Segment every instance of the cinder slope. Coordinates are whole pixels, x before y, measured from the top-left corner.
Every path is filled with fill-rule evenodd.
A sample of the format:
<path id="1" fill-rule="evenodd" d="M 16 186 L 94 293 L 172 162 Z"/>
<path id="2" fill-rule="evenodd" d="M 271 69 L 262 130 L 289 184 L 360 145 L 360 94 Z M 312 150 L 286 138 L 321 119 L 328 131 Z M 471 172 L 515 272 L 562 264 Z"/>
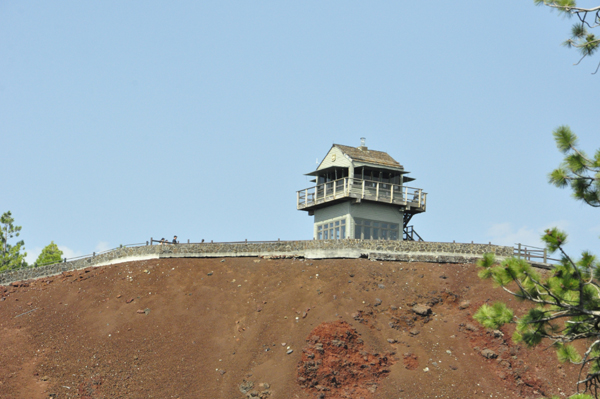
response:
<path id="1" fill-rule="evenodd" d="M 553 350 L 530 350 L 511 344 L 511 327 L 502 330 L 504 335 L 487 332 L 471 319 L 472 312 L 485 301 L 499 299 L 513 303 L 502 291 L 478 279 L 475 265 L 374 262 L 367 260 L 322 260 L 231 258 L 223 259 L 173 259 L 127 263 L 42 279 L 20 287 L 0 287 L 0 398 L 244 398 L 252 392 L 273 398 L 353 397 L 376 398 L 534 398 L 572 390 L 576 376 L 574 367 L 558 366 Z M 321 322 L 345 321 L 355 330 L 364 344 L 363 355 L 371 364 L 364 366 L 348 361 L 339 367 L 356 367 L 356 374 L 373 366 L 373 359 L 390 356 L 387 373 L 380 367 L 365 391 L 358 377 L 352 387 L 348 380 L 354 369 L 344 375 L 344 388 L 313 387 L 299 379 L 298 370 L 306 369 L 306 354 L 316 353 L 313 330 L 325 331 Z M 411 310 L 416 303 L 431 306 L 431 314 L 420 317 Z M 338 355 L 350 359 L 350 354 L 342 351 Z"/>

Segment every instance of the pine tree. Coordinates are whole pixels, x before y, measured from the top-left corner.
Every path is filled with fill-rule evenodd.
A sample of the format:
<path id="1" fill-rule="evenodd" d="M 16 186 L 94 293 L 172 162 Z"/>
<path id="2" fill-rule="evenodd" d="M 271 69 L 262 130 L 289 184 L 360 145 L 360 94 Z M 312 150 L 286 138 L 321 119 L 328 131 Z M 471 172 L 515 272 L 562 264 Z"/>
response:
<path id="1" fill-rule="evenodd" d="M 581 366 L 576 390 L 584 390 L 570 399 L 598 398 L 600 394 L 600 263 L 594 255 L 584 250 L 579 260 L 572 259 L 564 250 L 568 234 L 556 228 L 546 230 L 542 238 L 549 252 L 560 254 L 561 261 L 548 272 L 538 272 L 524 259 L 510 258 L 498 264 L 492 254 L 487 254 L 477 263 L 480 267 L 479 276 L 483 279 L 490 279 L 498 286 L 518 299 L 530 302 L 534 306 L 524 315 L 515 318 L 514 312 L 501 302 L 491 305 L 482 305 L 473 317 L 484 326 L 490 328 L 498 328 L 507 323 L 515 323 L 517 327 L 512 340 L 534 347 L 548 340 L 555 349 L 559 362 L 570 362 Z M 553 132 L 558 149 L 566 155 L 562 164 L 548 176 L 550 183 L 562 188 L 570 187 L 575 198 L 595 207 L 600 207 L 600 149 L 592 159 L 577 147 L 577 136 L 566 126 L 561 126 Z M 571 345 L 575 341 L 585 341 L 586 349 L 582 355 Z"/>
<path id="2" fill-rule="evenodd" d="M 25 249 L 23 240 L 17 242 L 13 245 L 9 244 L 9 240 L 20 235 L 21 226 L 14 226 L 14 220 L 10 211 L 3 214 L 0 218 L 0 242 L 1 246 L 0 251 L 0 271 L 8 270 L 27 266 L 25 259 L 27 252 L 21 253 L 21 250 Z"/>
<path id="3" fill-rule="evenodd" d="M 588 30 L 600 26 L 600 6 L 589 8 L 585 8 L 577 7 L 576 0 L 534 0 L 535 5 L 544 5 L 557 10 L 561 14 L 570 17 L 577 16 L 579 21 L 574 24 L 571 30 L 571 37 L 562 43 L 567 47 L 576 49 L 581 53 L 581 58 L 575 65 L 579 64 L 583 59 L 594 54 L 600 47 L 600 39 Z M 598 72 L 600 66 L 600 62 L 597 68 L 594 74 Z"/>
<path id="4" fill-rule="evenodd" d="M 62 260 L 63 253 L 52 240 L 51 243 L 45 247 L 43 249 L 36 261 L 35 264 L 36 267 L 52 264 L 60 263 Z"/>

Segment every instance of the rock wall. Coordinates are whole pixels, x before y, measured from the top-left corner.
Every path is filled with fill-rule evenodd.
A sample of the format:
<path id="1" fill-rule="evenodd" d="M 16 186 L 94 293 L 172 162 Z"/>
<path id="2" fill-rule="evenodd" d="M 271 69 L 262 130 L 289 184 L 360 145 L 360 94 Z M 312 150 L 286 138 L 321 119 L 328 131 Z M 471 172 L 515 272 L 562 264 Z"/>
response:
<path id="1" fill-rule="evenodd" d="M 326 258 L 356 258 L 363 257 L 379 260 L 411 262 L 460 263 L 470 263 L 482 257 L 484 253 L 493 253 L 500 259 L 513 256 L 513 247 L 482 244 L 447 243 L 430 242 L 365 240 L 346 239 L 337 240 L 284 241 L 249 243 L 213 243 L 141 246 L 120 248 L 95 256 L 57 264 L 0 273 L 0 285 L 6 285 L 14 282 L 59 274 L 66 271 L 139 260 L 180 257 L 235 257 L 246 256 L 301 257 L 313 259 Z"/>

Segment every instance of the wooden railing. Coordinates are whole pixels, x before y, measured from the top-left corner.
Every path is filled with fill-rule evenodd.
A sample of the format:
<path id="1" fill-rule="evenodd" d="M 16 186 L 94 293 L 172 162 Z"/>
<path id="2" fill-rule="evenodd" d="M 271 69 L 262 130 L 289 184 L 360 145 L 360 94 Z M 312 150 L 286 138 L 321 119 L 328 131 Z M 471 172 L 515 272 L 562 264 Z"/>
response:
<path id="1" fill-rule="evenodd" d="M 342 198 L 349 197 L 402 205 L 408 205 L 412 207 L 421 208 L 425 212 L 426 202 L 426 194 L 420 189 L 393 184 L 359 179 L 355 178 L 344 178 L 317 185 L 297 192 L 297 209 L 301 209 Z"/>
<path id="2" fill-rule="evenodd" d="M 561 260 L 548 257 L 547 250 L 546 248 L 542 248 L 524 245 L 524 244 L 519 243 L 515 244 L 514 251 L 514 257 L 521 258 L 530 261 L 534 261 L 538 260 L 542 263 L 558 262 Z"/>

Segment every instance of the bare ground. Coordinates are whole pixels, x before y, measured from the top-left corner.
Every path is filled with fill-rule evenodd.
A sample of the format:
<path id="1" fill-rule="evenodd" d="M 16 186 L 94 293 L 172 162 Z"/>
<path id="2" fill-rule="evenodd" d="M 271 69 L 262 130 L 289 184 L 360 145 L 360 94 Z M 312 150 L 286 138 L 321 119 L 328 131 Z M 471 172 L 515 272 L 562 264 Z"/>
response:
<path id="1" fill-rule="evenodd" d="M 348 398 L 534 398 L 572 392 L 577 370 L 572 366 L 558 364 L 553 350 L 531 350 L 511 342 L 512 326 L 495 332 L 485 330 L 472 320 L 472 314 L 482 303 L 499 299 L 519 307 L 507 294 L 478 279 L 474 265 L 379 262 L 365 260 L 326 260 L 231 258 L 223 259 L 176 259 L 134 262 L 74 272 L 0 288 L 0 398 L 328 398 L 333 399 Z"/>

